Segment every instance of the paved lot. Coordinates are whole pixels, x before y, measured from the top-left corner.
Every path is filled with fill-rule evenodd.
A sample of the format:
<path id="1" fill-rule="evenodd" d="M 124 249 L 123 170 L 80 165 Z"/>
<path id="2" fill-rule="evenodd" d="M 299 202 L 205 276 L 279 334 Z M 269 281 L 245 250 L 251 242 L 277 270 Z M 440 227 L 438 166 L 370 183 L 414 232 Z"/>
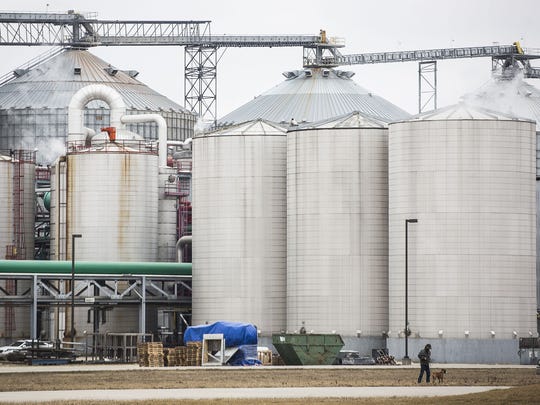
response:
<path id="1" fill-rule="evenodd" d="M 429 397 L 468 394 L 483 392 L 495 389 L 504 389 L 509 387 L 481 387 L 420 386 L 416 387 L 321 387 L 299 388 L 238 388 L 178 389 L 147 389 L 125 390 L 96 390 L 62 391 L 5 392 L 0 392 L 0 402 L 40 402 L 66 400 L 122 400 L 126 401 L 137 400 L 164 399 L 219 399 L 282 398 L 350 398 L 403 396 L 414 397 Z"/>

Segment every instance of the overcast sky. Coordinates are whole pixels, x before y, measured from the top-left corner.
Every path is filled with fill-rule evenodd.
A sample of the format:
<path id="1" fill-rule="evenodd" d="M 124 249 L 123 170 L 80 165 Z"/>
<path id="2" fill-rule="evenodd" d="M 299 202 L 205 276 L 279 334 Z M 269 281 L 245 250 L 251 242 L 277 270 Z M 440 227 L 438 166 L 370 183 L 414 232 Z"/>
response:
<path id="1" fill-rule="evenodd" d="M 325 29 L 329 36 L 343 37 L 347 46 L 340 52 L 348 54 L 369 52 L 491 45 L 495 43 L 506 45 L 519 40 L 524 47 L 540 48 L 540 0 L 455 0 L 449 1 L 427 0 L 388 0 L 294 1 L 216 0 L 186 1 L 162 0 L 121 2 L 108 0 L 72 1 L 3 0 L 0 8 L 4 11 L 58 11 L 97 12 L 99 18 L 105 20 L 212 20 L 212 34 L 263 34 L 284 35 L 293 34 L 318 35 L 320 29 Z M 218 65 L 218 116 L 222 116 L 284 80 L 281 72 L 302 68 L 302 48 L 232 48 L 225 51 Z M 90 51 L 120 69 L 134 69 L 140 72 L 138 79 L 182 105 L 184 80 L 183 75 L 184 58 L 183 47 L 99 47 Z M 355 72 L 354 80 L 363 87 L 385 98 L 411 113 L 418 111 L 418 62 L 343 67 Z M 461 95 L 475 90 L 490 79 L 491 63 L 490 58 L 438 61 L 438 107 L 456 103 Z M 0 47 L 0 74 L 6 73 L 46 50 L 42 47 Z M 540 79 L 528 81 L 540 88 Z M 540 60 L 532 64 L 540 67 Z"/>

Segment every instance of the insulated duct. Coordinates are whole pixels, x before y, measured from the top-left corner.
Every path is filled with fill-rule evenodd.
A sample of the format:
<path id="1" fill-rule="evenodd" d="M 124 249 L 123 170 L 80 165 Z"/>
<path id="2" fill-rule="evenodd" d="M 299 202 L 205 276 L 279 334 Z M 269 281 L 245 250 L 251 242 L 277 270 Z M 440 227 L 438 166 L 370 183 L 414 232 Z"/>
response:
<path id="1" fill-rule="evenodd" d="M 135 123 L 154 122 L 158 125 L 158 141 L 159 145 L 158 154 L 158 168 L 167 167 L 167 127 L 165 119 L 161 115 L 157 114 L 138 114 L 136 115 L 123 115 L 121 118 L 121 124 L 131 123 Z M 111 122 L 111 126 L 113 126 L 112 121 Z"/>
<path id="2" fill-rule="evenodd" d="M 126 112 L 126 107 L 121 95 L 117 91 L 112 88 L 102 84 L 92 84 L 82 88 L 73 95 L 68 108 L 68 142 L 78 141 L 82 141 L 86 140 L 87 132 L 84 127 L 84 108 L 90 101 L 99 100 L 106 102 L 109 106 L 110 110 L 110 126 L 115 127 L 119 129 L 123 128 L 121 118 Z"/>

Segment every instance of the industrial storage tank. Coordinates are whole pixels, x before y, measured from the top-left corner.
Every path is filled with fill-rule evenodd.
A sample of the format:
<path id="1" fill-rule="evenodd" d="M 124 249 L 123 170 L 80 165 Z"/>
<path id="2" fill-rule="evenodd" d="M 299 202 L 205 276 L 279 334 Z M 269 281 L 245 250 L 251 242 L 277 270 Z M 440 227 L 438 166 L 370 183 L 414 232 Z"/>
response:
<path id="1" fill-rule="evenodd" d="M 519 362 L 517 338 L 536 333 L 535 254 L 535 122 L 463 104 L 416 116 L 411 120 L 389 124 L 389 303 L 390 327 L 388 349 L 398 357 L 404 356 L 405 317 L 410 322 L 409 355 L 414 356 L 428 342 L 437 347 L 437 361 L 508 363 Z M 405 314 L 405 293 L 409 310 Z M 418 221 L 405 225 L 408 218 Z M 406 265 L 408 281 L 405 285 Z"/>
<path id="2" fill-rule="evenodd" d="M 266 337 L 285 328 L 286 301 L 286 129 L 264 120 L 256 120 L 213 132 L 197 135 L 193 140 L 192 196 L 193 234 L 192 260 L 193 266 L 193 324 L 202 324 L 222 320 L 253 323 L 261 332 L 261 337 Z"/>
<path id="3" fill-rule="evenodd" d="M 34 189 L 35 167 L 35 155 L 33 151 L 20 150 L 0 151 L 0 259 L 33 259 L 34 253 L 35 193 Z M 30 317 L 26 308 L 7 303 L 1 306 L 0 313 L 1 337 L 7 339 L 9 344 L 13 338 L 30 335 Z M 1 281 L 1 287 L 4 295 L 16 297 L 24 294 L 31 286 L 31 281 L 17 281 L 9 278 Z"/>
<path id="4" fill-rule="evenodd" d="M 129 131 L 118 130 L 115 141 L 106 138 L 107 134 L 101 133 L 94 137 L 90 146 L 84 148 L 79 141 L 68 142 L 67 154 L 59 159 L 51 169 L 51 260 L 72 260 L 72 242 L 75 242 L 75 257 L 77 261 L 134 262 L 154 262 L 158 260 L 158 155 L 155 147 Z M 100 325 L 101 332 L 136 332 L 139 319 L 139 308 L 127 305 L 118 307 L 109 312 Z M 87 328 L 87 308 L 75 308 L 75 328 L 77 341 L 83 337 L 81 331 Z M 70 324 L 70 312 L 58 314 L 60 332 Z M 80 234 L 81 238 L 73 239 L 72 234 Z M 114 289 L 115 285 L 109 282 L 108 287 Z M 92 296 L 92 290 L 83 292 Z"/>
<path id="5" fill-rule="evenodd" d="M 387 159 L 388 129 L 386 122 L 359 112 L 354 112 L 334 119 L 289 129 L 287 136 L 287 329 L 292 332 L 304 329 L 308 332 L 342 334 L 347 348 L 371 354 L 371 349 L 385 346 L 383 334 L 388 328 L 388 268 L 387 251 L 388 218 Z"/>
<path id="6" fill-rule="evenodd" d="M 503 75 L 495 76 L 481 87 L 469 94 L 463 97 L 466 102 L 483 108 L 487 108 L 513 115 L 530 119 L 536 121 L 536 176 L 537 180 L 536 187 L 537 198 L 536 211 L 537 220 L 536 227 L 536 249 L 537 307 L 540 308 L 540 89 L 525 80 L 519 71 L 515 76 L 508 78 Z"/>
<path id="7" fill-rule="evenodd" d="M 87 50 L 73 49 L 65 49 L 61 53 L 54 55 L 31 69 L 18 70 L 16 78 L 0 86 L 0 149 L 20 148 L 22 144 L 27 149 L 38 148 L 37 162 L 48 165 L 65 152 L 64 148 L 67 134 L 68 106 L 73 95 L 80 89 L 90 84 L 104 84 L 118 91 L 126 102 L 127 114 L 158 113 L 163 116 L 167 123 L 167 138 L 171 140 L 182 140 L 193 137 L 196 116 L 178 104 L 153 90 L 137 79 L 138 72 L 134 70 L 122 70 L 99 58 Z M 106 103 L 96 100 L 86 106 L 85 112 L 87 127 L 98 128 L 110 126 L 110 112 Z M 156 126 L 151 123 L 135 123 L 127 125 L 127 129 L 140 135 L 147 140 L 155 140 L 157 136 Z"/>
<path id="8" fill-rule="evenodd" d="M 299 123 L 311 123 L 344 115 L 355 111 L 388 121 L 408 118 L 410 114 L 393 104 L 359 85 L 352 78 L 355 73 L 336 69 L 317 68 L 283 72 L 286 80 L 218 120 L 218 125 L 227 125 L 249 121 L 260 118 L 277 123 L 288 125 L 291 121 Z"/>
<path id="9" fill-rule="evenodd" d="M 59 158 L 52 171 L 51 182 L 51 258 L 58 260 L 71 259 L 71 234 L 83 234 L 77 244 L 76 256 L 78 260 L 123 261 L 131 262 L 157 261 L 158 207 L 158 151 L 154 143 L 147 142 L 138 135 L 124 129 L 125 105 L 120 94 L 108 86 L 90 85 L 77 92 L 70 101 L 69 132 L 66 156 Z M 108 132 L 102 132 L 89 138 L 84 127 L 84 106 L 91 100 L 101 99 L 110 105 L 113 127 L 103 128 Z M 161 155 L 166 154 L 166 142 L 160 142 Z M 127 116 L 132 120 L 142 116 Z M 164 123 L 160 132 L 164 138 Z M 155 115 L 144 115 L 151 118 Z"/>

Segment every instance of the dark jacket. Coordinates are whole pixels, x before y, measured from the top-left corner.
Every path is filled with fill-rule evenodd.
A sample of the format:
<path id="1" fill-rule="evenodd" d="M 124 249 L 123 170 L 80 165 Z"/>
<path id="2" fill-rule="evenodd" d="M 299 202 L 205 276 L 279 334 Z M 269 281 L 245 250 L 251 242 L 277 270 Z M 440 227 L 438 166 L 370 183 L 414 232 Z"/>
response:
<path id="1" fill-rule="evenodd" d="M 431 354 L 429 349 L 425 349 L 424 347 L 418 354 L 418 358 L 420 359 L 420 363 L 423 364 L 429 364 L 431 360 L 430 355 Z"/>

